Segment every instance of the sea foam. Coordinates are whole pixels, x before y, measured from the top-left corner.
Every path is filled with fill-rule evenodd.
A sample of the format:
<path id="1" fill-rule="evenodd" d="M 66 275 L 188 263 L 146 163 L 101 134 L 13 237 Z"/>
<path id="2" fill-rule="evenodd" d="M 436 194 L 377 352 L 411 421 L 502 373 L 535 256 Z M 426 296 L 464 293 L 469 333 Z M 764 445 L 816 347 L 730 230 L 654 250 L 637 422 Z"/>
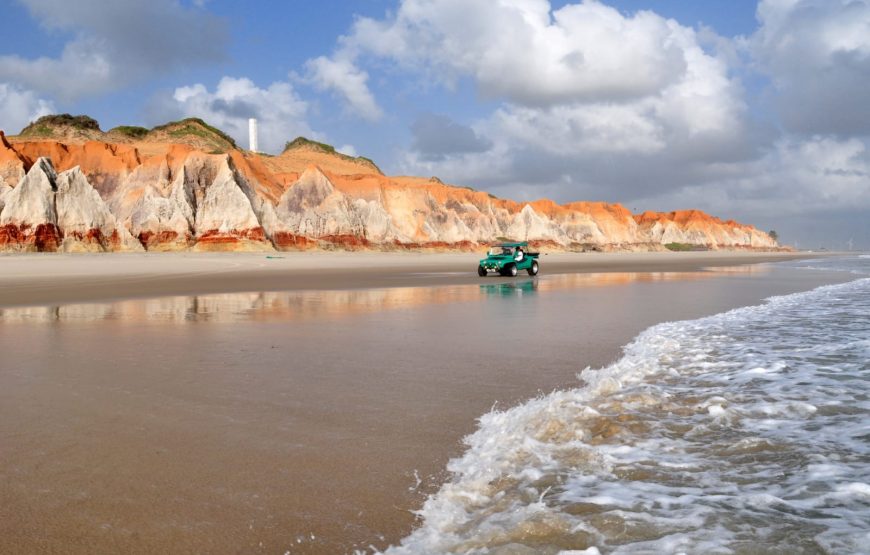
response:
<path id="1" fill-rule="evenodd" d="M 870 278 L 798 294 L 771 298 L 763 305 L 743 308 L 693 321 L 664 323 L 648 329 L 624 348 L 624 357 L 606 368 L 582 370 L 580 388 L 548 394 L 506 411 L 493 411 L 481 417 L 478 431 L 466 438 L 467 452 L 447 465 L 454 478 L 428 499 L 419 513 L 423 524 L 387 554 L 662 553 L 727 553 L 771 549 L 789 552 L 861 552 L 870 540 L 870 370 Z M 868 262 L 853 258 L 841 270 L 870 269 Z"/>

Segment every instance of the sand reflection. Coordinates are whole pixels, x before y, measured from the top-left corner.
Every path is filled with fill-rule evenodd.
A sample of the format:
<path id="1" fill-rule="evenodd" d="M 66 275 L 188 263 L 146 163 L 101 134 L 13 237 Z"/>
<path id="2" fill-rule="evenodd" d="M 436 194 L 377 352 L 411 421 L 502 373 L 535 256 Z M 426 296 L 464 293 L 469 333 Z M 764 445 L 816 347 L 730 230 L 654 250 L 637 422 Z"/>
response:
<path id="1" fill-rule="evenodd" d="M 768 270 L 760 266 L 742 266 L 697 272 L 637 272 L 566 274 L 523 278 L 508 281 L 492 277 L 479 285 L 432 287 L 413 287 L 332 291 L 257 292 L 164 297 L 149 299 L 135 299 L 101 303 L 69 304 L 56 306 L 18 307 L 0 309 L 0 324 L 28 322 L 64 322 L 115 321 L 127 323 L 166 323 L 181 324 L 195 322 L 281 321 L 317 317 L 341 317 L 370 312 L 405 309 L 428 304 L 461 303 L 496 297 L 512 297 L 577 288 L 624 286 L 632 283 L 708 279 L 721 273 L 734 274 L 738 273 L 757 274 Z"/>

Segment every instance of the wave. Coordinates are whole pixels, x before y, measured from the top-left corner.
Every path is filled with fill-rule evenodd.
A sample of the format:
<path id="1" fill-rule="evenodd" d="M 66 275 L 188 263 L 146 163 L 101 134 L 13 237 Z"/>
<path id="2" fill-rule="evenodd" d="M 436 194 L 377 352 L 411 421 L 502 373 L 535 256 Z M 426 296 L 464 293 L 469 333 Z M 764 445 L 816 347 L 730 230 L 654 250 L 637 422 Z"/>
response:
<path id="1" fill-rule="evenodd" d="M 497 553 L 594 553 L 599 548 L 614 553 L 730 552 L 756 548 L 858 552 L 870 538 L 870 450 L 865 422 L 870 412 L 870 278 L 821 288 L 809 292 L 770 298 L 762 305 L 738 309 L 699 320 L 665 323 L 649 328 L 624 348 L 624 357 L 606 368 L 580 372 L 581 387 L 536 398 L 512 409 L 482 415 L 478 430 L 466 438 L 467 452 L 447 465 L 453 478 L 427 500 L 419 513 L 422 525 L 386 554 Z"/>
<path id="2" fill-rule="evenodd" d="M 799 269 L 831 271 L 842 271 L 857 275 L 866 275 L 870 274 L 870 265 L 865 261 L 870 259 L 870 255 L 857 255 L 857 256 L 825 258 L 782 263 L 779 264 L 783 266 L 788 266 Z"/>

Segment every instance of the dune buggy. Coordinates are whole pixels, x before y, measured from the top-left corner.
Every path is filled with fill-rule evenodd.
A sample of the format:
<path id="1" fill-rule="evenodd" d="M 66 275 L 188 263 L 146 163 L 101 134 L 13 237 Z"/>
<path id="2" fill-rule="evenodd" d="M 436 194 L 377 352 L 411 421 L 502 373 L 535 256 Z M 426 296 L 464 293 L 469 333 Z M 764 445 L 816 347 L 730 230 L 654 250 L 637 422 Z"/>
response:
<path id="1" fill-rule="evenodd" d="M 489 250 L 486 258 L 480 260 L 478 268 L 478 275 L 484 277 L 490 272 L 497 272 L 503 276 L 516 276 L 520 270 L 525 270 L 531 276 L 537 275 L 539 268 L 538 259 L 539 253 L 528 252 L 524 251 L 528 246 L 528 242 L 517 242 L 513 243 L 503 243 L 492 245 Z"/>

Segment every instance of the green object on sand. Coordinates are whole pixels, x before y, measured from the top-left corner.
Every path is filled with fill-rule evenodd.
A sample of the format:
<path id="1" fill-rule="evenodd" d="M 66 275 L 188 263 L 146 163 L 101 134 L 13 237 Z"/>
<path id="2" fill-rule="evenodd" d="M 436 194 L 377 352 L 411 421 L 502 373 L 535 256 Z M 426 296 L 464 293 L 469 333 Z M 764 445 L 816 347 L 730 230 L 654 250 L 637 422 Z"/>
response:
<path id="1" fill-rule="evenodd" d="M 539 266 L 538 261 L 539 253 L 526 252 L 522 249 L 529 246 L 527 242 L 506 242 L 492 245 L 487 254 L 486 258 L 480 260 L 478 268 L 478 276 L 485 277 L 489 271 L 495 271 L 504 276 L 515 277 L 520 270 L 526 270 L 528 274 L 532 276 L 537 275 Z"/>

